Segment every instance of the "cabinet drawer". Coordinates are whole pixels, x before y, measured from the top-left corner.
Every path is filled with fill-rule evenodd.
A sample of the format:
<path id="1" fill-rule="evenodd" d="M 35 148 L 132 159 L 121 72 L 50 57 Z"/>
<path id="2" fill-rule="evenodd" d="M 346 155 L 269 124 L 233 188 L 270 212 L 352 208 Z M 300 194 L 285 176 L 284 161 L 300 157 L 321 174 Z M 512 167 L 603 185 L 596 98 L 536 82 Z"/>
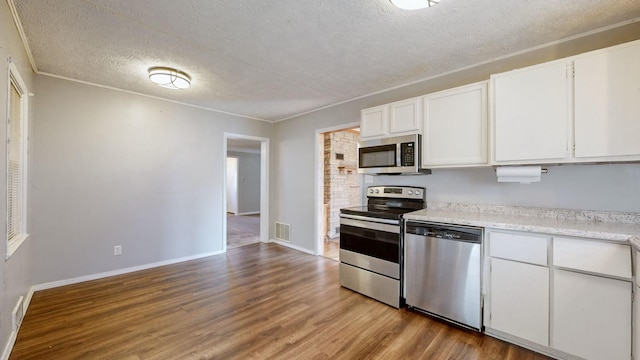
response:
<path id="1" fill-rule="evenodd" d="M 631 278 L 631 251 L 630 246 L 622 244 L 615 244 L 589 240 L 555 237 L 553 239 L 553 265 L 558 266 L 625 278 Z"/>
<path id="2" fill-rule="evenodd" d="M 545 266 L 548 265 L 548 253 L 547 249 L 548 239 L 547 237 L 536 236 L 524 234 L 507 233 L 497 232 L 489 232 L 490 246 L 489 253 L 491 257 L 496 257 L 523 262 Z"/>

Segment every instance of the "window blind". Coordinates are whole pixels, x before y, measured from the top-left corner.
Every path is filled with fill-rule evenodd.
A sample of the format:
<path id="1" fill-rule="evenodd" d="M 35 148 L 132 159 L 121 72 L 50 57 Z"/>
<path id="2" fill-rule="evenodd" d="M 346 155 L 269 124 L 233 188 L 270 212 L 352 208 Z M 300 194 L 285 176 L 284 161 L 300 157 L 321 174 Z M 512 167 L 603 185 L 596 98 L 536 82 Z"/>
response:
<path id="1" fill-rule="evenodd" d="M 10 242 L 23 233 L 23 161 L 23 130 L 22 95 L 12 78 L 11 80 L 9 99 L 9 116 L 7 130 L 7 149 L 8 165 L 7 174 L 8 178 L 7 197 L 7 231 L 8 241 Z"/>

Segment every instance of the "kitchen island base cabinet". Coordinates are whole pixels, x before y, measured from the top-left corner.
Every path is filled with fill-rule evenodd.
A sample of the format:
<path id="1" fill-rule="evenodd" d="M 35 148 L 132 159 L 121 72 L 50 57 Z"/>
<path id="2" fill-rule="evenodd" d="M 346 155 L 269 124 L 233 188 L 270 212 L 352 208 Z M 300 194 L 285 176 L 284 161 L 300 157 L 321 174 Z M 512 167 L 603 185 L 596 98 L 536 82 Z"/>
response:
<path id="1" fill-rule="evenodd" d="M 545 346 L 549 346 L 549 268 L 506 260 L 491 258 L 491 278 L 490 327 L 495 329 Z"/>
<path id="2" fill-rule="evenodd" d="M 561 351 L 590 360 L 629 360 L 631 356 L 631 306 L 632 286 L 631 282 L 574 272 L 556 269 L 553 276 L 553 290 L 552 347 Z"/>

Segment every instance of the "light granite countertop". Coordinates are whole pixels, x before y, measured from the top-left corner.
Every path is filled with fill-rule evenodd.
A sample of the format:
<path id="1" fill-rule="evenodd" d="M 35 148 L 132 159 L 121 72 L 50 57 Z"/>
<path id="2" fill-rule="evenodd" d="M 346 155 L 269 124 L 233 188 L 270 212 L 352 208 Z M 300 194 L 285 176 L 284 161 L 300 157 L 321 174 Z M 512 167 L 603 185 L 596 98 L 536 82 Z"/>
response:
<path id="1" fill-rule="evenodd" d="M 557 209 L 465 204 L 445 203 L 428 203 L 428 208 L 403 215 L 404 219 L 492 228 L 510 230 L 542 233 L 554 235 L 589 238 L 628 243 L 640 251 L 640 213 L 622 213 Z"/>

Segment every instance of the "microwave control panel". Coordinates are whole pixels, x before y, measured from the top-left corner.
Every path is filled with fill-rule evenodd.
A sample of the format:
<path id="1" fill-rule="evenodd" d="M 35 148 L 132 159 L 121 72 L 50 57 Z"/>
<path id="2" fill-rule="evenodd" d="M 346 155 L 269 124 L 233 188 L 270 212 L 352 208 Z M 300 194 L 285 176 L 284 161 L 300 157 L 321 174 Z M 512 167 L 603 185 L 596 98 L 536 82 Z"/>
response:
<path id="1" fill-rule="evenodd" d="M 406 142 L 400 144 L 401 148 L 401 166 L 414 166 L 415 164 L 415 143 L 413 142 Z"/>

